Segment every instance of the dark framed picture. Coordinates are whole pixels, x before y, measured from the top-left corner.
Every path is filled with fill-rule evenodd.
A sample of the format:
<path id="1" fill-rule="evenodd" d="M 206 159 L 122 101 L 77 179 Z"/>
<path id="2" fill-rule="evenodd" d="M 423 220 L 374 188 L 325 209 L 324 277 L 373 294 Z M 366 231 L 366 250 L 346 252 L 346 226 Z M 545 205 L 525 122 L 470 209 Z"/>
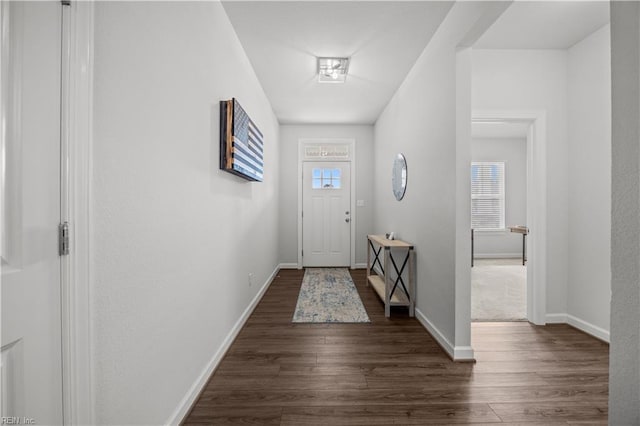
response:
<path id="1" fill-rule="evenodd" d="M 263 182 L 264 155 L 263 144 L 263 135 L 236 99 L 220 101 L 220 169 L 224 170 L 248 180 Z"/>

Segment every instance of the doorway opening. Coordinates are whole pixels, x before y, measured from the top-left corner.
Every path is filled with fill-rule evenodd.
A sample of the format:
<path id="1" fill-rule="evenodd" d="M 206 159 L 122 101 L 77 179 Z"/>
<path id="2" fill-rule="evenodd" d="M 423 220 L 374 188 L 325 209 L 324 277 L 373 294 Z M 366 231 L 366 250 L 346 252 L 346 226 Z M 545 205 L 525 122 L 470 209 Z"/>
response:
<path id="1" fill-rule="evenodd" d="M 545 113 L 540 111 L 527 112 L 511 111 L 474 111 L 472 119 L 471 166 L 472 221 L 471 316 L 472 321 L 508 321 L 527 320 L 536 324 L 544 324 L 546 313 L 545 258 L 546 208 L 546 166 Z"/>
<path id="2" fill-rule="evenodd" d="M 473 122 L 472 127 L 471 152 L 471 226 L 472 230 L 471 321 L 517 321 L 526 320 L 526 197 L 527 192 L 526 155 L 526 138 L 529 122 Z"/>

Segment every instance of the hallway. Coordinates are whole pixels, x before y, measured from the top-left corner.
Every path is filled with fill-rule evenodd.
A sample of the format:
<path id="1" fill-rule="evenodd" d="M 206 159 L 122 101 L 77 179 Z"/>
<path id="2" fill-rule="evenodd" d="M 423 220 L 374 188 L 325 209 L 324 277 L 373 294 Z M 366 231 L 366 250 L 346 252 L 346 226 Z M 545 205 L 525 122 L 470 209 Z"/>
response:
<path id="1" fill-rule="evenodd" d="M 3 159 L 0 210 L 2 306 L 3 417 L 34 418 L 37 424 L 102 425 L 175 425 L 185 423 L 325 424 L 516 423 L 538 424 L 601 423 L 640 424 L 640 191 L 640 59 L 640 2 L 582 1 L 500 2 L 485 1 L 277 2 L 268 1 L 126 2 L 64 0 L 55 2 L 1 1 L 0 142 Z M 487 194 L 487 205 L 496 205 L 493 232 L 514 244 L 488 247 L 482 256 L 517 257 L 522 239 L 508 231 L 508 224 L 527 225 L 527 322 L 515 324 L 472 324 L 470 164 L 474 162 L 505 163 L 503 191 Z M 346 175 L 335 166 L 313 167 L 305 184 L 305 163 L 349 163 L 349 203 L 321 216 L 340 223 L 340 265 L 349 265 L 373 322 L 369 324 L 291 324 L 304 265 L 311 265 L 304 243 L 328 235 L 305 206 L 304 195 L 314 190 L 313 170 L 323 169 L 317 192 L 336 193 Z M 368 235 L 391 233 L 414 246 L 415 320 L 400 309 L 385 319 L 381 303 L 364 281 Z M 228 171 L 236 150 L 252 167 L 262 166 L 262 181 L 250 181 Z M 511 218 L 508 200 L 516 179 L 526 180 L 526 214 Z M 476 138 L 495 148 L 517 143 L 520 162 L 502 152 L 474 159 Z M 404 157 L 402 199 L 394 194 L 392 172 L 398 156 Z M 234 98 L 246 114 L 221 114 Z"/>
<path id="2" fill-rule="evenodd" d="M 390 319 L 385 319 L 382 305 L 373 291 L 365 286 L 365 270 L 350 270 L 372 324 L 292 324 L 291 320 L 303 274 L 303 270 L 281 270 L 207 385 L 184 424 L 337 425 L 488 423 L 536 422 L 547 425 L 586 421 L 590 424 L 606 424 L 608 391 L 608 345 L 566 325 L 533 326 L 528 323 L 478 323 L 473 325 L 472 337 L 477 363 L 453 363 L 420 324 L 400 309 L 393 311 Z"/>

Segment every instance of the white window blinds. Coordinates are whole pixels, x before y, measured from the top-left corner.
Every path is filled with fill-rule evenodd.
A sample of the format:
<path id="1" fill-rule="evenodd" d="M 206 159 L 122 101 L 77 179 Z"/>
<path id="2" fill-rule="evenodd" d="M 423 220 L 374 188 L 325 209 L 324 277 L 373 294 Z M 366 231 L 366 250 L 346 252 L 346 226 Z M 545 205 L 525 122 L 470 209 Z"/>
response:
<path id="1" fill-rule="evenodd" d="M 505 183 L 504 162 L 473 162 L 471 166 L 471 228 L 479 230 L 501 230 L 505 228 Z"/>

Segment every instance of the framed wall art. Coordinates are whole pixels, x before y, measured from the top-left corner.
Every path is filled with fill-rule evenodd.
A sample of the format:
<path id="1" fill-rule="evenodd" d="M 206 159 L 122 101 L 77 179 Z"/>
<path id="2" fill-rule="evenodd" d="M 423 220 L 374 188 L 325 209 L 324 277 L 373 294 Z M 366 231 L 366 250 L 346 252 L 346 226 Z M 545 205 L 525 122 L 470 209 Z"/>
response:
<path id="1" fill-rule="evenodd" d="M 263 178 L 264 155 L 263 144 L 263 135 L 236 99 L 220 101 L 220 169 L 231 173 L 248 180 L 262 182 Z"/>

